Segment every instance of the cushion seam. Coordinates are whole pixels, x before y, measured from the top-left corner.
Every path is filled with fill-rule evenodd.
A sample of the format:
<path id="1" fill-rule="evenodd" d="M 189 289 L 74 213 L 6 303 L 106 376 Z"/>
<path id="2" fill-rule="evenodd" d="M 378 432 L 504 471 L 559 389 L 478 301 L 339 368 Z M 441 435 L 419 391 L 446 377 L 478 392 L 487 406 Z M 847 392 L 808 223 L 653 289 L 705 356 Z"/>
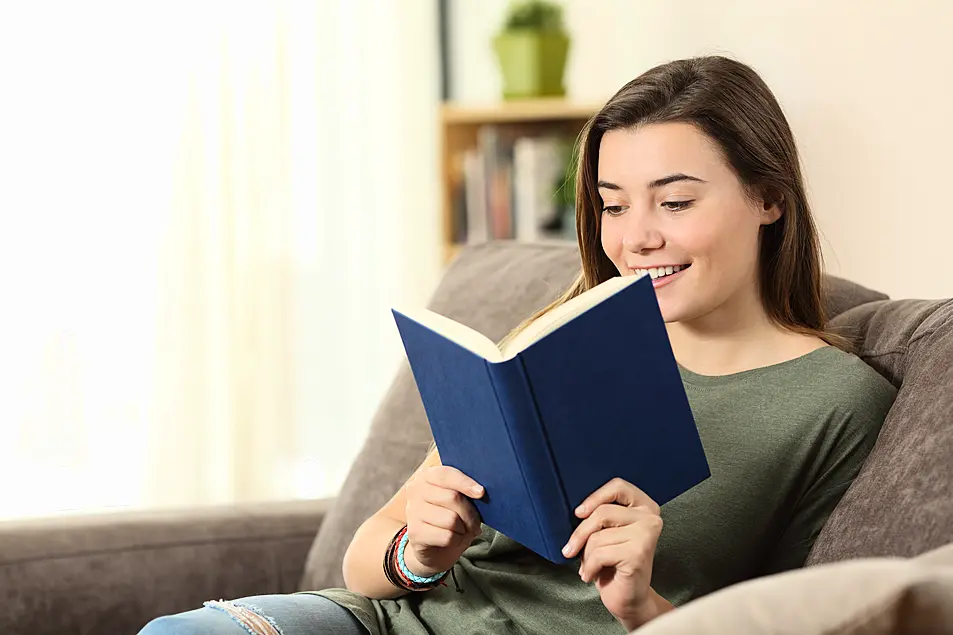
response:
<path id="1" fill-rule="evenodd" d="M 914 335 L 909 341 L 910 345 L 925 337 L 929 337 L 944 328 L 946 328 L 953 324 L 953 317 L 948 317 L 926 331 L 917 335 Z"/>
<path id="2" fill-rule="evenodd" d="M 906 345 L 900 347 L 884 351 L 870 352 L 864 352 L 857 355 L 863 358 L 872 358 L 897 354 L 906 354 L 910 346 Z"/>

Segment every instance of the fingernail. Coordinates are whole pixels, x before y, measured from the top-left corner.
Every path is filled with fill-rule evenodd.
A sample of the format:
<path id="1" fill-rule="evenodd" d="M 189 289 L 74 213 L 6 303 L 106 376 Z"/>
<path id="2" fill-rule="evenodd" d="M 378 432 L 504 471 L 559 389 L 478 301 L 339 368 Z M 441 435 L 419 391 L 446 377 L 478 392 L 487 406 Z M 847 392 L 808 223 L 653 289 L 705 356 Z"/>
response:
<path id="1" fill-rule="evenodd" d="M 478 498 L 483 496 L 484 490 L 482 486 L 477 486 L 472 488 L 471 489 L 471 493 Z"/>
<path id="2" fill-rule="evenodd" d="M 567 543 L 562 549 L 562 551 L 563 555 L 568 557 L 568 556 L 571 551 L 571 543 Z"/>
<path id="3" fill-rule="evenodd" d="M 584 513 L 585 509 L 585 507 L 584 505 L 580 505 L 575 509 L 575 513 L 578 514 Z"/>

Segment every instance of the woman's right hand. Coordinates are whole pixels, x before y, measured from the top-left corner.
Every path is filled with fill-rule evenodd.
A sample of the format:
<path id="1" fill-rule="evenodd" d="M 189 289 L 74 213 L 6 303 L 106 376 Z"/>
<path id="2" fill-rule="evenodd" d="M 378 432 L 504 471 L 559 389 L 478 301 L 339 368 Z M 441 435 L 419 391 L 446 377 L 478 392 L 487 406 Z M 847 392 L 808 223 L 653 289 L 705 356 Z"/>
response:
<path id="1" fill-rule="evenodd" d="M 456 468 L 440 465 L 421 470 L 409 482 L 406 489 L 407 499 L 406 510 L 408 545 L 404 555 L 405 562 L 412 573 L 424 577 L 429 577 L 452 568 L 469 545 L 481 532 L 481 522 L 479 514 L 470 498 L 479 499 L 484 495 L 484 488 Z"/>

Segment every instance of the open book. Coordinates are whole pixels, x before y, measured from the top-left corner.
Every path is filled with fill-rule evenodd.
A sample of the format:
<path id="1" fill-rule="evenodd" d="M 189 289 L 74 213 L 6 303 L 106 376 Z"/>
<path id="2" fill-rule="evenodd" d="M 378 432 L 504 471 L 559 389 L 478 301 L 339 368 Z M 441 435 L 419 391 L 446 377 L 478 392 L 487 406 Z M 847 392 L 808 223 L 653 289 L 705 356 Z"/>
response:
<path id="1" fill-rule="evenodd" d="M 581 294 L 541 316 L 520 332 L 501 349 L 491 340 L 482 334 L 460 323 L 426 309 L 406 310 L 401 311 L 405 316 L 410 318 L 492 362 L 500 362 L 511 358 L 524 349 L 583 312 L 636 281 L 642 276 L 619 276 L 611 279 Z"/>
<path id="2" fill-rule="evenodd" d="M 485 486 L 486 495 L 475 503 L 484 523 L 552 561 L 566 562 L 560 551 L 578 522 L 573 511 L 588 495 L 616 476 L 633 483 L 662 505 L 711 475 L 649 277 L 614 277 L 539 317 L 501 350 L 490 339 L 464 325 L 427 310 L 393 312 L 443 464 L 455 466 Z"/>

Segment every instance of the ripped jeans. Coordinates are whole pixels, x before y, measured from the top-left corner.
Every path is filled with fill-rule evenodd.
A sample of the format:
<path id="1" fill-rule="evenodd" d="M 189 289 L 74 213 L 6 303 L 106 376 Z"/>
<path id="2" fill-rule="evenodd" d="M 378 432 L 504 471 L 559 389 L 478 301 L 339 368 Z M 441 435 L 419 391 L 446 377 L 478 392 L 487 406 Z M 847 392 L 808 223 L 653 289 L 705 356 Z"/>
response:
<path id="1" fill-rule="evenodd" d="M 327 598 L 310 594 L 254 596 L 232 601 L 218 601 L 206 602 L 204 607 L 183 613 L 161 617 L 152 621 L 141 630 L 139 635 L 369 635 L 363 625 L 347 610 Z"/>

